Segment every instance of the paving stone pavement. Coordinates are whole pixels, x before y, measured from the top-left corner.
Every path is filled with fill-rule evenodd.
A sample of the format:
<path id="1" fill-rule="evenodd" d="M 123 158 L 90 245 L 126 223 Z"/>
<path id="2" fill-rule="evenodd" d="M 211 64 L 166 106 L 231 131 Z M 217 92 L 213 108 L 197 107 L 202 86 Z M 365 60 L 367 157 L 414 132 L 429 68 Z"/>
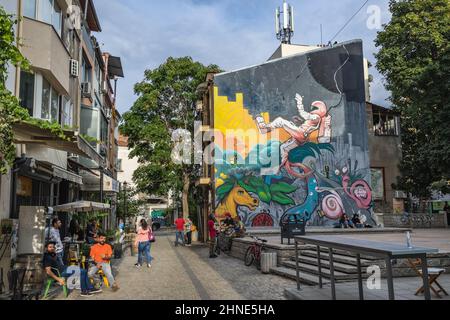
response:
<path id="1" fill-rule="evenodd" d="M 243 262 L 223 254 L 218 259 L 209 259 L 209 249 L 202 245 L 195 245 L 191 247 L 174 247 L 174 235 L 157 237 L 157 242 L 153 244 L 151 253 L 154 258 L 152 269 L 143 266 L 140 270 L 134 267 L 137 257 L 126 256 L 118 266 L 119 270 L 117 280 L 121 289 L 116 292 L 106 288 L 103 293 L 89 298 L 81 298 L 78 292 L 72 292 L 68 299 L 73 300 L 244 300 L 248 299 L 263 300 L 285 300 L 284 291 L 287 287 L 291 287 L 296 282 L 274 275 L 263 275 L 253 267 L 247 268 Z M 65 299 L 60 295 L 57 299 Z"/>

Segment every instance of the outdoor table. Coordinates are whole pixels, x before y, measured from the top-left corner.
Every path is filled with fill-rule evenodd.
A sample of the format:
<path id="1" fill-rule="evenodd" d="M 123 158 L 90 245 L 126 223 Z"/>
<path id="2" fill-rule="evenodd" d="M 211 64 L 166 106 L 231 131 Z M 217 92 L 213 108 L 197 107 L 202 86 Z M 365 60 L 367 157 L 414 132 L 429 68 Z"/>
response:
<path id="1" fill-rule="evenodd" d="M 392 263 L 392 259 L 411 258 L 419 258 L 422 262 L 422 273 L 426 300 L 431 300 L 431 295 L 429 282 L 427 254 L 438 253 L 439 249 L 417 247 L 409 248 L 405 245 L 347 238 L 339 236 L 320 236 L 295 236 L 296 269 L 297 287 L 301 291 L 300 285 L 299 260 L 298 253 L 299 255 L 298 243 L 308 244 L 316 246 L 318 251 L 319 285 L 321 289 L 323 288 L 321 259 L 320 248 L 323 247 L 328 248 L 329 252 L 330 272 L 330 276 L 332 295 L 332 299 L 336 301 L 336 291 L 334 261 L 333 254 L 334 250 L 344 250 L 350 252 L 356 253 L 357 263 L 359 294 L 360 300 L 364 300 L 361 260 L 361 255 L 371 256 L 383 259 L 386 261 L 388 288 L 390 300 L 395 300 Z"/>

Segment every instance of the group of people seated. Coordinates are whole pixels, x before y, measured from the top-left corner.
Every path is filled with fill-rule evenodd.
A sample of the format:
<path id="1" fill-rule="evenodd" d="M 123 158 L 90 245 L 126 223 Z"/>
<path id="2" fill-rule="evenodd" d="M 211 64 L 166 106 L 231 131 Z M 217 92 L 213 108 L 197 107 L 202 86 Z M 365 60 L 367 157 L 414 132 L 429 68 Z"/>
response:
<path id="1" fill-rule="evenodd" d="M 240 219 L 234 220 L 231 215 L 230 213 L 226 214 L 226 218 L 222 221 L 219 227 L 221 232 L 225 232 L 230 231 L 229 233 L 230 233 L 235 237 L 242 237 L 244 236 L 246 231 L 245 226 L 241 220 Z"/>
<path id="2" fill-rule="evenodd" d="M 111 260 L 113 256 L 113 249 L 106 241 L 106 235 L 101 232 L 97 232 L 89 234 L 89 229 L 87 235 L 90 239 L 87 241 L 91 246 L 89 255 L 92 262 L 92 266 L 86 266 L 86 269 L 80 267 L 79 274 L 73 272 L 69 274 L 67 267 L 61 257 L 57 250 L 60 240 L 53 229 L 55 235 L 46 243 L 46 250 L 43 261 L 43 266 L 47 275 L 57 283 L 62 286 L 66 285 L 68 278 L 79 276 L 81 291 L 81 296 L 86 297 L 102 292 L 102 290 L 94 287 L 93 283 L 95 283 L 94 278 L 98 273 L 100 269 L 106 277 L 113 291 L 117 291 L 119 287 L 113 276 L 111 266 Z M 57 222 L 52 226 L 57 226 Z"/>
<path id="3" fill-rule="evenodd" d="M 341 217 L 338 224 L 336 224 L 337 229 L 338 228 L 342 228 L 349 229 L 347 228 L 356 229 L 371 228 L 373 227 L 365 223 L 363 223 L 359 214 L 354 214 L 353 218 L 351 219 L 344 213 Z"/>

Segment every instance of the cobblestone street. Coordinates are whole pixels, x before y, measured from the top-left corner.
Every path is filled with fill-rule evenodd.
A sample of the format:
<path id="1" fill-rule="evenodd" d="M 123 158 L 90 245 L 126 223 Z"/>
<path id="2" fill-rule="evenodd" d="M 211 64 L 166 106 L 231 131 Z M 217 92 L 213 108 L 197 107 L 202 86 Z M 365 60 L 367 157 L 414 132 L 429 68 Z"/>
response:
<path id="1" fill-rule="evenodd" d="M 253 267 L 247 268 L 242 261 L 223 255 L 216 259 L 208 259 L 209 252 L 207 247 L 199 245 L 191 247 L 174 247 L 174 236 L 159 236 L 152 248 L 152 255 L 155 259 L 151 270 L 146 267 L 137 270 L 134 265 L 138 257 L 131 257 L 128 250 L 127 255 L 118 266 L 119 272 L 117 280 L 121 288 L 118 292 L 113 292 L 109 289 L 104 289 L 104 293 L 88 298 L 81 298 L 78 292 L 72 292 L 68 299 L 73 300 L 191 300 L 243 300 L 247 299 L 266 300 L 284 300 L 284 289 L 295 284 L 293 281 L 273 275 L 263 275 Z"/>

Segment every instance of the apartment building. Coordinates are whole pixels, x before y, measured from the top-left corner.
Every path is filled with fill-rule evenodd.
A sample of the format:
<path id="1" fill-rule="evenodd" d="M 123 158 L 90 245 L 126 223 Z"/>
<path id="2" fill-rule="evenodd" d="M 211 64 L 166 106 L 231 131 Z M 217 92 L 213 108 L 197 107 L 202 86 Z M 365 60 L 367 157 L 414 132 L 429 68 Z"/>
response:
<path id="1" fill-rule="evenodd" d="M 27 233 L 28 244 L 20 246 L 17 254 L 38 254 L 42 249 L 41 231 L 49 207 L 86 200 L 110 204 L 111 212 L 103 221 L 103 227 L 107 230 L 116 226 L 115 209 L 119 187 L 117 179 L 118 127 L 121 117 L 116 108 L 116 92 L 118 79 L 124 76 L 120 58 L 102 51 L 94 35 L 102 31 L 93 0 L 0 0 L 0 4 L 10 13 L 21 18 L 15 30 L 21 43 L 20 50 L 30 62 L 32 70 L 26 71 L 11 66 L 7 85 L 9 90 L 19 98 L 22 106 L 27 109 L 33 118 L 59 123 L 64 129 L 64 140 L 49 130 L 33 124 L 21 123 L 14 126 L 15 141 L 17 151 L 15 164 L 8 175 L 1 176 L 0 191 L 0 220 L 11 221 L 18 227 L 19 238 Z M 66 235 L 67 228 L 71 214 L 60 214 L 63 223 L 62 236 Z M 39 227 L 33 226 L 30 221 L 39 221 Z M 31 234 L 20 228 L 30 228 Z M 35 232 L 40 235 L 33 238 Z"/>

